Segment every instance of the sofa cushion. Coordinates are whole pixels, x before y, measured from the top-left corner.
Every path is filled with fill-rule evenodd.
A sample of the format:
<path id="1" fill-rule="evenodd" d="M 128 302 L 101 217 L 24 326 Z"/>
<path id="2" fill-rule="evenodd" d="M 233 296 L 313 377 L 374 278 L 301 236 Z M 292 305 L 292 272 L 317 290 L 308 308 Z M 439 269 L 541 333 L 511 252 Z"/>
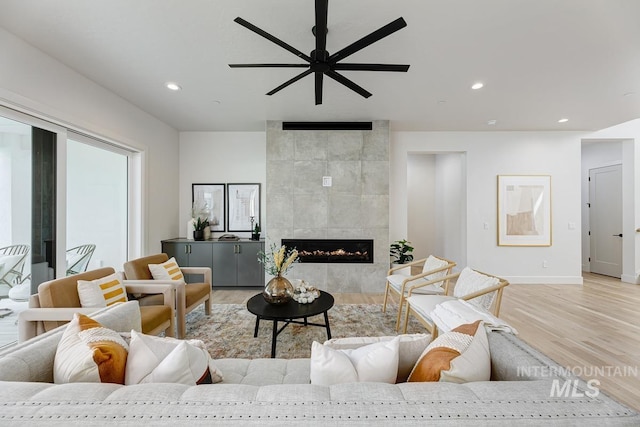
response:
<path id="1" fill-rule="evenodd" d="M 405 334 L 398 336 L 399 340 L 399 356 L 397 377 L 396 382 L 402 382 L 406 381 L 410 373 L 421 355 L 431 341 L 431 334 Z M 358 337 L 336 338 L 330 339 L 323 344 L 335 349 L 353 349 L 378 342 L 389 341 L 395 338 L 394 336 L 384 336 L 380 337 Z"/>
<path id="2" fill-rule="evenodd" d="M 475 381 L 489 381 L 491 374 L 491 362 L 486 332 L 481 321 L 477 321 L 472 324 L 462 325 L 436 338 L 425 350 L 409 376 L 408 382 L 425 381 L 440 381 L 460 383 Z"/>
<path id="3" fill-rule="evenodd" d="M 397 375 L 398 361 L 399 338 L 396 337 L 390 341 L 384 341 L 363 346 L 356 349 L 337 350 L 314 341 L 312 345 L 310 366 L 310 376 L 311 384 L 328 385 L 352 382 L 372 382 L 395 383 Z"/>
<path id="4" fill-rule="evenodd" d="M 152 275 L 155 280 L 180 280 L 184 281 L 184 277 L 177 262 L 174 257 L 172 257 L 165 262 L 158 264 L 148 264 L 148 268 Z"/>
<path id="5" fill-rule="evenodd" d="M 86 382 L 103 382 L 124 384 L 128 347 L 123 338 L 116 332 L 103 326 L 98 322 L 85 315 L 76 313 L 64 332 L 60 340 L 55 354 L 53 371 L 55 383 Z"/>
<path id="6" fill-rule="evenodd" d="M 192 340 L 187 341 L 170 338 L 164 338 L 141 334 L 135 331 L 131 331 L 131 339 L 128 359 L 126 364 L 125 385 L 145 383 L 175 383 L 191 385 L 220 382 L 223 378 L 213 364 L 210 356 L 203 343 Z"/>
<path id="7" fill-rule="evenodd" d="M 104 307 L 109 306 L 115 303 L 128 301 L 126 289 L 123 284 L 123 273 L 117 272 L 108 276 L 90 281 L 82 280 L 77 280 L 77 289 L 80 301 L 82 307 Z"/>

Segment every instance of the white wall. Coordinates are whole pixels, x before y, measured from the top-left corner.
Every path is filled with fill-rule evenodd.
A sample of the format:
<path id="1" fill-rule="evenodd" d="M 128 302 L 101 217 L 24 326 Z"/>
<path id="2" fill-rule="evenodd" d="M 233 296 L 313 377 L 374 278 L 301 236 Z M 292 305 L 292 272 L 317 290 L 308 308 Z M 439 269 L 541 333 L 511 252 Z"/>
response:
<path id="1" fill-rule="evenodd" d="M 505 277 L 514 283 L 581 283 L 580 188 L 581 138 L 584 133 L 572 132 L 392 132 L 391 139 L 390 237 L 392 241 L 407 235 L 406 174 L 407 154 L 411 152 L 466 153 L 466 225 L 467 241 L 466 246 L 467 264 L 472 267 Z M 497 175 L 508 175 L 549 174 L 552 178 L 552 247 L 497 247 Z M 569 223 L 576 224 L 576 229 L 569 229 Z M 548 261 L 548 267 L 543 269 L 543 261 Z"/>
<path id="2" fill-rule="evenodd" d="M 409 153 L 407 160 L 407 234 L 406 239 L 410 241 L 414 249 L 414 260 L 425 258 L 431 254 L 439 254 L 436 242 L 436 167 L 435 155 L 429 154 L 415 154 Z"/>
<path id="3" fill-rule="evenodd" d="M 172 237 L 186 237 L 186 223 L 191 218 L 192 188 L 192 183 L 261 183 L 261 224 L 265 223 L 266 179 L 266 132 L 261 132 L 180 132 L 179 165 L 180 172 L 179 183 L 179 230 Z M 249 237 L 251 233 L 234 233 L 244 237 Z M 267 231 L 263 226 L 262 235 L 266 236 Z M 213 237 L 223 234 L 216 232 Z"/>
<path id="4" fill-rule="evenodd" d="M 2 55 L 2 65 L 0 69 L 0 105 L 26 112 L 67 127 L 71 126 L 83 132 L 112 140 L 143 151 L 145 160 L 144 179 L 144 198 L 143 229 L 144 235 L 141 252 L 146 254 L 160 251 L 160 240 L 177 235 L 178 229 L 178 169 L 175 164 L 178 154 L 178 132 L 174 129 L 16 37 L 0 27 L 0 51 Z"/>
<path id="5" fill-rule="evenodd" d="M 436 154 L 436 204 L 437 210 L 436 225 L 437 233 L 435 254 L 440 254 L 446 258 L 455 259 L 458 265 L 453 270 L 458 271 L 467 265 L 466 236 L 467 209 L 466 182 L 466 159 L 464 153 Z"/>
<path id="6" fill-rule="evenodd" d="M 640 228 L 640 119 L 637 119 L 589 134 L 584 140 L 621 140 L 622 150 L 623 188 L 623 266 L 622 281 L 630 283 L 640 284 L 640 232 L 636 231 Z"/>

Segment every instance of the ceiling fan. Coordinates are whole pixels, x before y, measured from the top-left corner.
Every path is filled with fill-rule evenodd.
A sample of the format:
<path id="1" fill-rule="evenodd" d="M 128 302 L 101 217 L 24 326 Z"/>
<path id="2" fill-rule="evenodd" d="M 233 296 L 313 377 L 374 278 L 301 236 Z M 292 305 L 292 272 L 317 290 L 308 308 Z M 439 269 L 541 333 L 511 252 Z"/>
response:
<path id="1" fill-rule="evenodd" d="M 237 17 L 234 21 L 261 36 L 292 53 L 307 62 L 303 64 L 282 64 L 278 63 L 256 64 L 228 64 L 232 68 L 306 68 L 308 69 L 267 93 L 267 95 L 272 95 L 301 79 L 313 73 L 315 74 L 315 105 L 322 104 L 323 90 L 323 77 L 326 75 L 366 98 L 370 97 L 372 94 L 351 80 L 342 75 L 337 71 L 378 71 L 407 72 L 410 65 L 364 63 L 344 63 L 340 61 L 387 36 L 403 28 L 407 25 L 402 17 L 395 20 L 331 55 L 326 50 L 328 0 L 315 0 L 315 25 L 312 30 L 316 40 L 315 49 L 308 55 L 241 18 Z"/>

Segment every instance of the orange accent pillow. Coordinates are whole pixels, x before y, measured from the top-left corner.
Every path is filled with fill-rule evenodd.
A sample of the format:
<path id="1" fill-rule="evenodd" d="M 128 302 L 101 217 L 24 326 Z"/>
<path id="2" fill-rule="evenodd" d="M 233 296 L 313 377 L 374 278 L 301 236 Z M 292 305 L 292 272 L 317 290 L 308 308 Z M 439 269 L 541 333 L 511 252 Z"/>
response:
<path id="1" fill-rule="evenodd" d="M 58 345 L 54 361 L 54 383 L 89 382 L 98 382 L 124 384 L 128 350 L 128 346 L 122 337 L 116 332 L 104 327 L 98 322 L 83 314 L 75 313 L 73 319 L 68 325 Z"/>
<path id="2" fill-rule="evenodd" d="M 425 350 L 417 362 L 408 378 L 408 382 L 417 382 L 440 381 L 460 383 L 475 381 L 489 381 L 491 372 L 490 357 L 487 335 L 482 323 L 479 319 L 475 323 L 461 325 L 451 331 L 444 334 L 435 339 Z"/>

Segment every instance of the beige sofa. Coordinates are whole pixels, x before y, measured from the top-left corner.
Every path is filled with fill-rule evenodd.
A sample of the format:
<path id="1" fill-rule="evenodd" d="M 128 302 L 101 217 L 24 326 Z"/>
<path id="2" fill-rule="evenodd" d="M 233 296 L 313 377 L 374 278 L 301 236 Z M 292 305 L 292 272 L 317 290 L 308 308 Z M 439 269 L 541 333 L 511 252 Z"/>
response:
<path id="1" fill-rule="evenodd" d="M 600 393 L 589 398 L 589 386 L 578 379 L 574 395 L 554 397 L 550 394 L 554 380 L 576 380 L 559 376 L 545 376 L 556 364 L 512 335 L 503 333 L 488 333 L 491 352 L 492 380 L 462 384 L 444 383 L 352 383 L 324 386 L 310 384 L 310 359 L 223 359 L 214 361 L 224 377 L 223 383 L 194 386 L 171 384 L 142 384 L 128 386 L 94 383 L 52 384 L 52 367 L 57 344 L 64 327 L 46 333 L 0 353 L 0 426 L 102 426 L 165 425 L 174 427 L 183 425 L 276 426 L 327 426 L 350 425 L 358 426 L 491 425 L 537 425 L 541 424 L 587 426 L 640 426 L 640 415 Z M 140 316 L 137 302 L 133 301 L 94 313 L 93 317 L 105 326 L 120 331 L 140 330 Z M 523 370 L 527 366 L 541 369 Z"/>

